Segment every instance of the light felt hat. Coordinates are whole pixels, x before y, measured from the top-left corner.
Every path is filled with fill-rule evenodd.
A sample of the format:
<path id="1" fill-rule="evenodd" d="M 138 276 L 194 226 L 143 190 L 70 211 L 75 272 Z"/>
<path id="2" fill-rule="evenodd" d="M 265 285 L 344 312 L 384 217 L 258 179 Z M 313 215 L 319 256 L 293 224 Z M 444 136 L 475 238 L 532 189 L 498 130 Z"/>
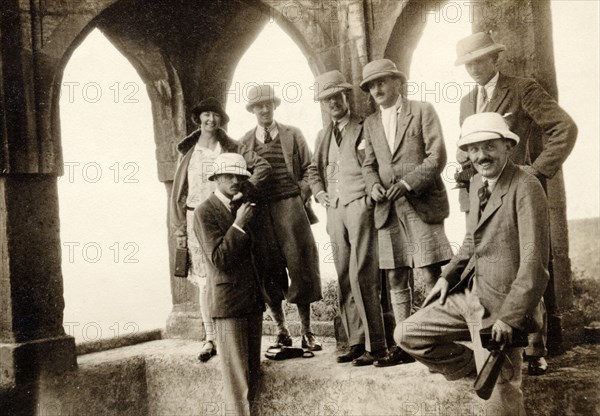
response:
<path id="1" fill-rule="evenodd" d="M 496 43 L 487 32 L 478 32 L 458 41 L 456 48 L 457 54 L 457 59 L 455 63 L 456 66 L 464 64 L 489 54 L 500 52 L 506 50 L 505 45 Z"/>
<path id="2" fill-rule="evenodd" d="M 320 101 L 328 98 L 338 93 L 352 89 L 352 85 L 347 82 L 343 74 L 338 70 L 333 70 L 316 76 L 315 83 L 317 94 L 317 99 Z"/>
<path id="3" fill-rule="evenodd" d="M 215 170 L 208 178 L 208 180 L 213 181 L 217 175 L 224 174 L 232 174 L 234 175 L 250 177 L 251 173 L 247 169 L 247 165 L 245 160 L 242 155 L 235 153 L 221 153 L 215 158 L 214 165 Z"/>
<path id="4" fill-rule="evenodd" d="M 400 78 L 406 81 L 406 75 L 397 69 L 395 63 L 388 59 L 379 59 L 370 62 L 365 65 L 362 72 L 363 79 L 360 84 L 360 87 L 363 91 L 368 92 L 368 83 L 376 79 L 391 76 Z"/>
<path id="5" fill-rule="evenodd" d="M 508 125 L 503 117 L 499 113 L 491 112 L 484 112 L 469 116 L 464 121 L 461 130 L 461 135 L 456 145 L 462 150 L 466 151 L 466 145 L 494 139 L 505 138 L 514 141 L 514 145 L 519 144 L 519 137 L 514 133 L 510 131 Z"/>
<path id="6" fill-rule="evenodd" d="M 281 101 L 278 97 L 276 97 L 273 89 L 271 85 L 253 85 L 248 89 L 246 98 L 248 102 L 246 106 L 247 111 L 252 112 L 252 108 L 254 105 L 266 102 L 273 102 L 276 108 L 279 105 Z"/>

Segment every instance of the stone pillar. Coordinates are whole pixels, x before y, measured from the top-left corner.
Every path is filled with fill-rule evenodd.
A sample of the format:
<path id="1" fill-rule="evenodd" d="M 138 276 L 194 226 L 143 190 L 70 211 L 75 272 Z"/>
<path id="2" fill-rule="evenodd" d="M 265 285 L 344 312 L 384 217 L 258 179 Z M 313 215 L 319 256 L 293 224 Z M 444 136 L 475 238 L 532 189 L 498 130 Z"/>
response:
<path id="1" fill-rule="evenodd" d="M 62 324 L 64 306 L 61 267 L 61 256 L 56 175 L 10 175 L 0 177 L 0 251 L 1 255 L 0 272 L 0 385 L 18 385 L 30 382 L 42 375 L 77 368 L 74 338 L 65 334 Z"/>

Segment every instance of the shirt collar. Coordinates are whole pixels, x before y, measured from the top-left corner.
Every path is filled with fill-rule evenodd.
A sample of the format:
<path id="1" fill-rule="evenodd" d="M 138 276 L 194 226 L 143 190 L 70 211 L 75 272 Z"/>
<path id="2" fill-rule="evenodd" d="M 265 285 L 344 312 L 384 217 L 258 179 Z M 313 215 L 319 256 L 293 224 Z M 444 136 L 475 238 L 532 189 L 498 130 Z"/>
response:
<path id="1" fill-rule="evenodd" d="M 257 125 L 255 136 L 259 141 L 264 142 L 265 130 L 265 129 L 262 125 Z M 277 123 L 274 120 L 271 125 L 268 128 L 270 136 L 274 140 L 278 133 Z"/>
<path id="2" fill-rule="evenodd" d="M 230 207 L 231 199 L 227 198 L 217 187 L 214 192 L 215 196 L 224 204 L 227 209 L 231 212 L 231 205 Z"/>
<path id="3" fill-rule="evenodd" d="M 337 119 L 338 125 L 338 127 L 340 131 L 344 129 L 345 126 L 349 123 L 350 119 L 350 110 L 348 110 L 344 116 L 338 120 Z M 336 120 L 333 120 L 333 122 L 334 124 Z"/>
<path id="4" fill-rule="evenodd" d="M 495 72 L 497 73 L 483 86 L 482 87 L 486 89 L 486 92 L 488 92 L 488 97 L 490 97 L 490 96 L 489 92 L 493 91 L 496 86 L 497 83 L 499 78 L 499 72 Z"/>

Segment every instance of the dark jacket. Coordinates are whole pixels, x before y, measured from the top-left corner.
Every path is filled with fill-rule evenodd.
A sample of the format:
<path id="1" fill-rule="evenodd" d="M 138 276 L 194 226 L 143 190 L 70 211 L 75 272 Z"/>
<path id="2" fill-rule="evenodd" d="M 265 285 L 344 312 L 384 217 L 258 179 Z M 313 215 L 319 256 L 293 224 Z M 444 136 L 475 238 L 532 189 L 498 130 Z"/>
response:
<path id="1" fill-rule="evenodd" d="M 201 246 L 203 255 L 207 262 L 208 286 L 208 297 L 211 314 L 213 318 L 223 318 L 246 317 L 247 315 L 260 313 L 264 311 L 264 290 L 255 268 L 252 256 L 251 243 L 251 236 L 232 226 L 234 222 L 234 216 L 213 193 L 208 199 L 198 206 L 194 214 L 194 229 Z"/>

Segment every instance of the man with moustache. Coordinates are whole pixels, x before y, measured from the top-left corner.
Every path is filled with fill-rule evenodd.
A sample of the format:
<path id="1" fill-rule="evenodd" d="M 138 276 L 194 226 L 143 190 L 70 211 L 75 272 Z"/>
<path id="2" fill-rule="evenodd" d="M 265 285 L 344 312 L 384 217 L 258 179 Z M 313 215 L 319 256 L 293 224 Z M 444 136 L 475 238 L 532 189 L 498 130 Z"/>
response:
<path id="1" fill-rule="evenodd" d="M 282 303 L 284 299 L 297 305 L 301 326 L 302 335 L 301 346 L 314 352 L 322 349 L 311 329 L 310 304 L 322 298 L 317 248 L 311 229 L 311 220 L 316 221 L 316 217 L 310 206 L 311 191 L 308 181 L 308 167 L 311 161 L 311 153 L 300 130 L 274 121 L 274 110 L 281 103 L 270 85 L 258 85 L 249 88 L 246 109 L 256 115 L 257 126 L 246 133 L 240 141 L 242 149 L 254 151 L 272 166 L 271 176 L 261 185 L 255 225 L 257 240 L 255 245 L 257 266 L 266 280 L 265 285 L 270 312 L 277 325 L 279 333 L 276 341 L 277 345 L 292 346 L 292 341 L 286 323 Z"/>
<path id="2" fill-rule="evenodd" d="M 507 48 L 503 45 L 496 43 L 488 33 L 479 32 L 458 41 L 456 65 L 464 64 L 467 71 L 478 86 L 460 101 L 460 124 L 471 114 L 486 112 L 497 112 L 505 117 L 511 131 L 520 137 L 520 142 L 513 150 L 510 157 L 513 162 L 524 167 L 528 172 L 538 178 L 545 190 L 547 180 L 552 178 L 561 167 L 573 148 L 577 135 L 577 127 L 571 118 L 547 92 L 533 79 L 508 76 L 498 70 L 499 54 Z M 540 375 L 546 372 L 548 366 L 544 357 L 547 353 L 546 344 L 546 323 L 538 333 L 530 335 L 530 344 L 526 351 L 528 362 L 528 374 L 533 375 Z M 463 168 L 457 175 L 460 188 L 459 199 L 462 211 L 468 212 L 469 206 L 468 187 L 474 170 L 467 154 L 459 149 L 457 153 L 457 159 Z M 551 290 L 545 296 L 546 304 L 551 312 L 554 308 L 553 294 Z"/>
<path id="3" fill-rule="evenodd" d="M 451 258 L 452 251 L 444 231 L 443 221 L 449 214 L 448 200 L 441 174 L 446 162 L 446 153 L 441 126 L 433 106 L 428 103 L 407 100 L 402 94 L 406 78 L 389 59 L 380 59 L 368 63 L 363 69 L 363 79 L 359 86 L 370 93 L 380 109 L 365 120 L 363 130 L 365 142 L 365 158 L 363 169 L 367 191 L 376 203 L 375 212 L 375 224 L 378 229 L 379 255 L 380 268 L 385 270 L 389 286 L 391 303 L 397 327 L 411 314 L 412 296 L 409 280 L 411 271 L 418 270 L 418 277 L 422 278 L 426 289 L 432 288 L 440 273 L 441 266 Z M 392 346 L 387 357 L 376 357 L 373 365 L 384 366 L 413 360 L 397 346 Z"/>
<path id="4" fill-rule="evenodd" d="M 262 329 L 262 316 L 265 309 L 262 282 L 254 266 L 251 248 L 252 241 L 248 227 L 254 213 L 254 205 L 249 202 L 243 202 L 238 208 L 233 199 L 242 189 L 242 184 L 251 176 L 243 156 L 236 153 L 221 153 L 214 160 L 215 169 L 208 179 L 216 183 L 216 190 L 194 211 L 194 230 L 201 245 L 208 273 L 208 297 L 211 316 L 214 319 L 224 385 L 224 396 L 223 413 L 247 416 L 251 414 L 251 403 L 255 396 L 260 374 L 260 349 Z"/>
<path id="5" fill-rule="evenodd" d="M 334 260 L 338 278 L 338 300 L 342 322 L 347 333 L 350 349 L 347 353 L 336 357 L 339 363 L 351 362 L 355 365 L 371 364 L 368 356 L 378 357 L 386 355 L 386 345 L 382 312 L 380 301 L 381 291 L 380 276 L 377 258 L 374 252 L 377 246 L 375 229 L 373 223 L 373 204 L 366 192 L 361 166 L 364 156 L 364 143 L 362 139 L 362 119 L 350 112 L 348 96 L 352 88 L 340 71 L 334 70 L 320 75 L 316 78 L 317 97 L 322 107 L 331 117 L 331 123 L 318 133 L 312 163 L 309 168 L 309 176 L 312 192 L 316 200 L 327 209 L 327 230 L 334 248 Z"/>
<path id="6" fill-rule="evenodd" d="M 462 247 L 444 270 L 441 277 L 425 300 L 424 307 L 409 318 L 395 332 L 396 341 L 408 352 L 434 372 L 442 373 L 448 380 L 456 380 L 469 374 L 476 368 L 480 372 L 489 353 L 482 345 L 480 330 L 491 330 L 491 338 L 504 347 L 508 357 L 485 409 L 496 415 L 523 416 L 525 412 L 521 381 L 522 348 L 511 344 L 516 330 L 529 331 L 539 328 L 541 321 L 535 319 L 535 310 L 544 292 L 548 279 L 549 232 L 547 203 L 544 191 L 539 181 L 524 168 L 515 165 L 509 158 L 514 146 L 519 144 L 519 137 L 511 131 L 502 116 L 496 113 L 487 112 L 466 117 L 457 146 L 467 153 L 477 172 L 470 184 L 470 208 L 467 220 L 467 231 Z M 472 349 L 459 342 L 472 340 Z"/>

